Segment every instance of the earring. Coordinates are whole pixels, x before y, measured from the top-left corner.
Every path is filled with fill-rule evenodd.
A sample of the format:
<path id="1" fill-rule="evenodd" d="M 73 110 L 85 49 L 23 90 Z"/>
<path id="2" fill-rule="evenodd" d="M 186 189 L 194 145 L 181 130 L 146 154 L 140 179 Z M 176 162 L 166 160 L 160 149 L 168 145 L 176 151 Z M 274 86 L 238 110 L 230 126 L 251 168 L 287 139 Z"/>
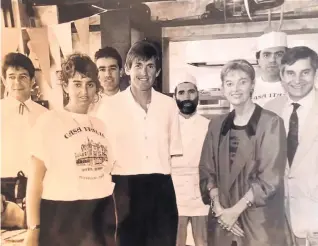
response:
<path id="1" fill-rule="evenodd" d="M 63 90 L 63 95 L 64 99 L 69 100 L 69 94 L 64 91 Z"/>
<path id="2" fill-rule="evenodd" d="M 251 89 L 250 93 L 250 97 L 252 97 L 254 92 L 254 89 Z"/>
<path id="3" fill-rule="evenodd" d="M 98 102 L 99 101 L 99 97 L 100 96 L 96 95 L 95 94 L 93 102 L 94 104 Z"/>

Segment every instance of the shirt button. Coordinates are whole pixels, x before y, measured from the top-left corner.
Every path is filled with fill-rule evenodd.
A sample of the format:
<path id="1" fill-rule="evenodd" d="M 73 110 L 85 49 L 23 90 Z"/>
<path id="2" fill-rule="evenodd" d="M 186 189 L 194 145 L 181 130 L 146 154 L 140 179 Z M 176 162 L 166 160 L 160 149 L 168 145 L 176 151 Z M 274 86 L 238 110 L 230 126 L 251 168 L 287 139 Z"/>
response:
<path id="1" fill-rule="evenodd" d="M 145 136 L 145 140 L 147 140 L 147 136 Z"/>
<path id="2" fill-rule="evenodd" d="M 146 156 L 146 159 L 148 159 L 148 156 Z"/>

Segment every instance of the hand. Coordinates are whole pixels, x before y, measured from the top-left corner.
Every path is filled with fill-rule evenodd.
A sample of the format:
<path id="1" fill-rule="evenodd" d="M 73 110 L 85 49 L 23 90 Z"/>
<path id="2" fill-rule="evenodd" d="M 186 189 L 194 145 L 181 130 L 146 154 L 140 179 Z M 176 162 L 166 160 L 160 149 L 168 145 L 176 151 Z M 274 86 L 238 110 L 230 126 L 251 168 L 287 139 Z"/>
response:
<path id="1" fill-rule="evenodd" d="M 224 208 L 220 205 L 216 205 L 213 207 L 213 211 L 215 215 L 215 217 L 217 217 L 221 216 L 221 215 L 224 210 Z"/>
<path id="2" fill-rule="evenodd" d="M 218 223 L 219 223 L 221 228 L 231 232 L 235 235 L 239 237 L 244 237 L 244 232 L 238 224 L 238 222 L 234 222 L 236 223 L 231 227 L 233 228 L 229 228 L 225 225 L 224 225 L 220 219 L 218 219 Z"/>
<path id="3" fill-rule="evenodd" d="M 230 230 L 233 234 L 239 237 L 244 237 L 244 232 L 238 224 L 237 221 Z"/>
<path id="4" fill-rule="evenodd" d="M 237 220 L 241 213 L 240 211 L 235 208 L 237 207 L 232 207 L 230 208 L 224 209 L 219 217 L 220 224 L 224 227 L 221 227 L 228 230 L 231 230 L 234 225 L 237 221 Z"/>
<path id="5" fill-rule="evenodd" d="M 38 246 L 39 244 L 38 239 L 39 241 L 39 230 L 28 230 L 25 238 L 23 242 L 23 246 Z"/>

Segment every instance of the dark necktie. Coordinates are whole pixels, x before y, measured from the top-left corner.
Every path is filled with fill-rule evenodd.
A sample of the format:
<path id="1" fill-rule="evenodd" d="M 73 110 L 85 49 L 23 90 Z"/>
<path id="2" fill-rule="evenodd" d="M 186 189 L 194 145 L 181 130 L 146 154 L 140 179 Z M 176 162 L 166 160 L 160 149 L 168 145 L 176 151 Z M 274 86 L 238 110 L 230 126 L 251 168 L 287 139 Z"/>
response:
<path id="1" fill-rule="evenodd" d="M 292 113 L 290 117 L 289 124 L 289 130 L 287 138 L 287 155 L 289 163 L 289 166 L 291 166 L 298 146 L 298 132 L 299 124 L 298 119 L 297 110 L 300 106 L 300 104 L 296 103 L 292 103 L 293 107 L 293 109 Z"/>

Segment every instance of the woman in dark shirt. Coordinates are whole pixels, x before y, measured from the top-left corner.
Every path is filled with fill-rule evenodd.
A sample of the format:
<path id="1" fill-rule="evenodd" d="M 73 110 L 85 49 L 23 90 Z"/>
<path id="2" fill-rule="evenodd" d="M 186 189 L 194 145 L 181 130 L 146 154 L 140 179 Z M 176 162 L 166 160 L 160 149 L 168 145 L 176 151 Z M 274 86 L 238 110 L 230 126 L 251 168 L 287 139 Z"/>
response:
<path id="1" fill-rule="evenodd" d="M 224 95 L 234 108 L 232 112 L 211 121 L 204 144 L 200 164 L 200 182 L 203 199 L 206 204 L 213 203 L 212 211 L 218 222 L 214 226 L 213 231 L 209 236 L 209 245 L 217 245 L 228 246 L 232 245 L 253 246 L 281 246 L 288 245 L 286 239 L 286 222 L 284 214 L 284 184 L 283 179 L 286 162 L 286 135 L 283 120 L 275 114 L 262 108 L 251 101 L 254 86 L 255 72 L 251 64 L 244 60 L 234 60 L 224 66 L 221 73 L 222 84 Z"/>

